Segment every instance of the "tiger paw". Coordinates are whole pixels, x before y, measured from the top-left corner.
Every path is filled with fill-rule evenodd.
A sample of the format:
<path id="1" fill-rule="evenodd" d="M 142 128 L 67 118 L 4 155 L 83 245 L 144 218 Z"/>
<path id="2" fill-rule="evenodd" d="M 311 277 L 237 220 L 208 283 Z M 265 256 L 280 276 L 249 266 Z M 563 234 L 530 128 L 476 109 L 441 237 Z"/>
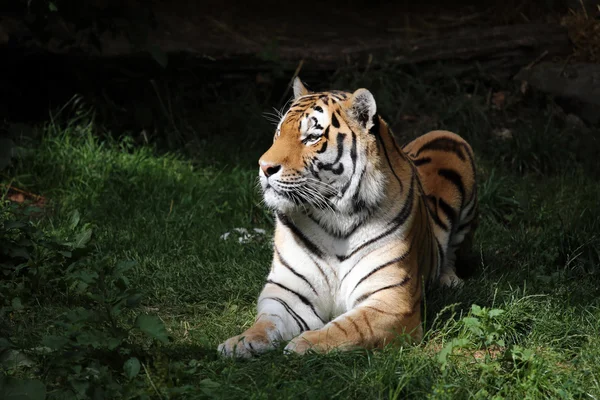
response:
<path id="1" fill-rule="evenodd" d="M 319 338 L 320 334 L 318 331 L 307 331 L 296 337 L 289 342 L 284 349 L 284 353 L 290 354 L 291 353 L 295 353 L 301 355 L 303 355 L 310 350 L 321 353 L 326 352 L 328 348 L 327 344 L 325 343 Z"/>
<path id="2" fill-rule="evenodd" d="M 439 280 L 440 284 L 445 287 L 454 288 L 458 288 L 462 287 L 464 283 L 462 279 L 459 278 L 456 274 L 452 273 L 444 273 L 440 275 Z"/>
<path id="3" fill-rule="evenodd" d="M 228 357 L 249 358 L 255 355 L 265 352 L 274 348 L 274 346 L 266 335 L 256 334 L 249 333 L 251 334 L 244 334 L 235 336 L 218 345 L 218 352 L 222 355 Z"/>

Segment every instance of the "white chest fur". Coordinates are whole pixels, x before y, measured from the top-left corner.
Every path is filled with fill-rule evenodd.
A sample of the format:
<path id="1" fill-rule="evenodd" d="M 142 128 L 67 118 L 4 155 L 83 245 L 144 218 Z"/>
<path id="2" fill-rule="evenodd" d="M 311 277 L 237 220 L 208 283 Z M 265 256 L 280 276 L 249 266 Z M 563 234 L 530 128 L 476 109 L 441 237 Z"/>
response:
<path id="1" fill-rule="evenodd" d="M 276 280 L 283 280 L 295 290 L 312 301 L 323 315 L 331 319 L 349 310 L 353 305 L 358 295 L 354 291 L 357 284 L 368 272 L 396 256 L 399 251 L 404 251 L 406 246 L 398 245 L 404 236 L 406 230 L 402 227 L 392 230 L 388 213 L 384 212 L 362 224 L 347 237 L 337 237 L 329 233 L 311 218 L 301 214 L 288 218 L 278 220 L 276 228 L 275 242 L 276 254 L 273 261 L 273 266 L 269 279 Z"/>

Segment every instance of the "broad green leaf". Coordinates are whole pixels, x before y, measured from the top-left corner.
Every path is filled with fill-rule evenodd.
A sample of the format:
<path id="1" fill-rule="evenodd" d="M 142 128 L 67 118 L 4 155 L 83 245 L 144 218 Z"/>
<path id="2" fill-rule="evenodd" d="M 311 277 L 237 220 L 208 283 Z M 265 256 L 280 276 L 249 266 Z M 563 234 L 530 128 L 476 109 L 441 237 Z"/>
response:
<path id="1" fill-rule="evenodd" d="M 22 380 L 10 377 L 5 378 L 7 379 L 0 379 L 0 398 L 4 400 L 44 400 L 46 396 L 46 389 L 44 384 L 38 380 Z"/>
<path id="2" fill-rule="evenodd" d="M 120 276 L 121 275 L 128 271 L 136 265 L 137 265 L 137 262 L 132 260 L 127 260 L 129 261 L 121 261 L 116 264 L 115 270 L 115 274 Z"/>
<path id="3" fill-rule="evenodd" d="M 136 357 L 132 357 L 125 362 L 123 366 L 123 369 L 127 378 L 131 379 L 135 378 L 138 374 L 141 366 L 139 361 Z"/>
<path id="4" fill-rule="evenodd" d="M 0 366 L 4 369 L 15 369 L 23 366 L 30 367 L 34 365 L 34 361 L 21 351 L 10 349 L 0 353 Z"/>
<path id="5" fill-rule="evenodd" d="M 42 340 L 42 345 L 46 346 L 54 350 L 58 350 L 64 346 L 68 343 L 68 339 L 64 337 L 60 336 L 52 335 L 47 335 L 49 336 L 44 336 Z"/>
<path id="6" fill-rule="evenodd" d="M 140 293 L 135 293 L 133 294 L 127 298 L 126 302 L 126 306 L 132 308 L 132 307 L 136 307 L 140 303 L 142 298 L 142 294 Z"/>
<path id="7" fill-rule="evenodd" d="M 23 306 L 20 298 L 18 297 L 12 298 L 11 305 L 13 309 L 14 310 L 19 310 L 23 309 Z"/>
<path id="8" fill-rule="evenodd" d="M 168 335 L 165 327 L 163 323 L 157 316 L 143 314 L 138 316 L 135 322 L 135 326 L 150 337 L 158 340 L 164 343 L 168 343 Z"/>
<path id="9" fill-rule="evenodd" d="M 493 309 L 489 311 L 488 315 L 493 318 L 494 317 L 496 317 L 504 313 L 504 310 L 500 309 Z"/>
<path id="10" fill-rule="evenodd" d="M 481 307 L 475 304 L 473 304 L 471 309 L 472 313 L 473 314 L 477 316 L 481 316 L 482 315 L 482 311 Z"/>
<path id="11" fill-rule="evenodd" d="M 10 249 L 9 252 L 10 257 L 16 258 L 18 257 L 22 258 L 29 259 L 30 255 L 28 250 L 26 248 L 20 247 L 17 247 Z"/>
<path id="12" fill-rule="evenodd" d="M 0 338 L 0 350 L 14 347 L 14 346 L 7 338 L 1 337 Z"/>
<path id="13" fill-rule="evenodd" d="M 464 325 L 468 327 L 480 327 L 481 325 L 481 323 L 479 319 L 478 318 L 470 317 L 466 317 L 462 319 Z"/>
<path id="14" fill-rule="evenodd" d="M 70 217 L 70 228 L 73 229 L 79 224 L 80 220 L 80 214 L 78 210 L 74 210 Z"/>
<path id="15" fill-rule="evenodd" d="M 112 351 L 113 350 L 120 346 L 123 341 L 121 338 L 115 337 L 109 338 L 106 345 L 108 349 Z"/>
<path id="16" fill-rule="evenodd" d="M 86 246 L 90 240 L 92 235 L 92 229 L 88 228 L 82 231 L 76 236 L 74 246 L 77 248 L 82 248 Z"/>
<path id="17" fill-rule="evenodd" d="M 27 225 L 26 223 L 18 221 L 6 221 L 3 226 L 3 228 L 7 230 L 14 229 L 20 229 L 26 227 Z"/>
<path id="18" fill-rule="evenodd" d="M 447 363 L 447 358 L 452 352 L 456 348 L 460 348 L 465 346 L 468 344 L 468 340 L 464 338 L 460 339 L 454 339 L 449 342 L 444 347 L 437 355 L 437 359 L 440 364 L 445 367 Z"/>
<path id="19" fill-rule="evenodd" d="M 76 393 L 80 395 L 81 397 L 85 396 L 86 392 L 91 384 L 89 382 L 83 379 L 71 379 L 70 382 L 71 386 L 75 389 Z"/>
<path id="20" fill-rule="evenodd" d="M 216 392 L 215 391 L 220 387 L 219 383 L 207 378 L 202 380 L 199 383 L 200 390 L 207 396 L 211 396 L 211 397 L 215 396 Z"/>

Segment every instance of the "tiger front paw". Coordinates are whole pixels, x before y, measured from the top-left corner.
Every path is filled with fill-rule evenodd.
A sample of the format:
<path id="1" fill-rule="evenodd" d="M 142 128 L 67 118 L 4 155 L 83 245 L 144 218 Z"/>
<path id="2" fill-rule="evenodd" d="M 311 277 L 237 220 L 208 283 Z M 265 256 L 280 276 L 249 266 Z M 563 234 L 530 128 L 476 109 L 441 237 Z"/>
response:
<path id="1" fill-rule="evenodd" d="M 284 349 L 284 353 L 288 354 L 293 353 L 300 355 L 304 355 L 310 350 L 319 353 L 325 353 L 331 350 L 331 345 L 325 340 L 322 337 L 323 332 L 319 331 L 306 331 L 289 342 Z"/>
<path id="2" fill-rule="evenodd" d="M 450 288 L 459 288 L 463 287 L 464 284 L 463 280 L 458 277 L 455 273 L 451 272 L 452 273 L 444 273 L 440 275 L 439 281 L 442 286 Z"/>
<path id="3" fill-rule="evenodd" d="M 243 333 L 245 334 L 235 336 L 230 338 L 218 346 L 218 352 L 225 357 L 249 358 L 255 355 L 265 352 L 274 348 L 274 345 L 266 335 L 262 334 Z"/>

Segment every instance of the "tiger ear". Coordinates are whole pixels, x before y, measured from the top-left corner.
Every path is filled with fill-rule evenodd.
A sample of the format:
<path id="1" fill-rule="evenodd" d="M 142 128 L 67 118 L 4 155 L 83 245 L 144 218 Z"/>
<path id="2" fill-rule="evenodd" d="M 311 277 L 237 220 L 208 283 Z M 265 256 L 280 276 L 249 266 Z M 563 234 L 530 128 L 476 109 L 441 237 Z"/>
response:
<path id="1" fill-rule="evenodd" d="M 299 77 L 295 77 L 293 83 L 293 87 L 294 99 L 296 99 L 302 96 L 309 94 L 309 92 L 302 82 Z"/>
<path id="2" fill-rule="evenodd" d="M 362 127 L 366 129 L 367 131 L 371 129 L 373 125 L 373 118 L 377 112 L 377 106 L 373 95 L 369 90 L 362 88 L 355 91 L 349 101 L 350 105 L 349 110 L 350 117 L 356 121 Z"/>

